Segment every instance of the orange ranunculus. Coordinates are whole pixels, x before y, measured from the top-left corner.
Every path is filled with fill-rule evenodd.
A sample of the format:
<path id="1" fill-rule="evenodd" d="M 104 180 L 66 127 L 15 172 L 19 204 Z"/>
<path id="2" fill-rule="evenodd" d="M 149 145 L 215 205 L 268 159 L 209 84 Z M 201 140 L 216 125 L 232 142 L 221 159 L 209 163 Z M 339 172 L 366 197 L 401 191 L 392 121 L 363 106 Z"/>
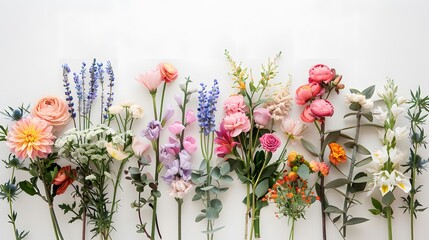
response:
<path id="1" fill-rule="evenodd" d="M 41 119 L 46 121 L 46 122 L 54 127 L 54 130 L 60 128 L 65 125 L 69 121 L 70 117 L 69 108 L 66 102 L 57 97 L 52 96 L 48 96 L 40 99 L 36 104 L 32 111 L 33 115 Z"/>
<path id="2" fill-rule="evenodd" d="M 58 172 L 54 180 L 53 180 L 55 195 L 59 195 L 64 193 L 69 185 L 73 183 L 74 180 L 76 175 L 76 170 L 71 168 L 70 164 L 69 166 L 62 167 Z"/>
<path id="3" fill-rule="evenodd" d="M 344 163 L 347 159 L 346 153 L 343 147 L 340 145 L 336 143 L 330 143 L 329 146 L 331 152 L 329 156 L 329 159 L 332 164 L 337 165 L 340 163 Z"/>
<path id="4" fill-rule="evenodd" d="M 178 72 L 174 65 L 169 63 L 160 63 L 158 66 L 159 69 L 161 74 L 162 80 L 168 83 L 169 83 L 175 80 L 178 76 Z"/>

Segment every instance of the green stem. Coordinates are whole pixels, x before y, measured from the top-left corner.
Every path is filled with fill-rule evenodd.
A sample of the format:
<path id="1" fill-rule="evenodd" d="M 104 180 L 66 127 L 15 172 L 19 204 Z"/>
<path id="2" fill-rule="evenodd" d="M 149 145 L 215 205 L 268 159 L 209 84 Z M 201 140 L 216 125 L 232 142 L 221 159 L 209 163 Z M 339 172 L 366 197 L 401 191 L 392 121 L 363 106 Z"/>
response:
<path id="1" fill-rule="evenodd" d="M 325 191 L 324 180 L 324 176 L 320 176 L 320 200 L 321 204 L 322 224 L 322 239 L 325 240 L 327 239 L 326 232 L 326 213 L 324 212 L 326 203 L 325 200 Z M 320 162 L 324 162 L 324 157 L 325 149 L 323 148 L 325 139 L 325 119 L 322 119 L 320 129 L 318 128 L 320 135 L 320 153 L 319 158 Z M 317 122 L 316 125 L 318 127 Z"/>
<path id="2" fill-rule="evenodd" d="M 417 168 L 413 167 L 411 173 L 411 184 L 410 203 L 410 210 L 409 208 L 410 216 L 411 235 L 411 240 L 414 240 L 414 219 L 415 207 L 414 203 L 415 199 L 415 180 L 417 174 L 416 173 L 416 169 Z M 417 153 L 417 151 L 416 150 L 415 153 L 415 157 Z"/>
<path id="3" fill-rule="evenodd" d="M 387 206 L 387 210 L 386 212 L 387 216 L 388 232 L 388 240 L 392 240 L 392 216 L 391 207 L 389 206 Z"/>
<path id="4" fill-rule="evenodd" d="M 12 203 L 13 199 L 11 198 L 10 191 L 7 196 L 7 200 L 9 204 L 9 208 L 11 223 L 13 226 L 13 227 L 15 238 L 17 240 L 19 239 L 18 234 L 18 232 L 16 228 L 15 217 L 13 217 L 13 210 Z M 12 171 L 11 177 L 10 179 L 10 183 L 15 185 L 14 172 L 15 174 L 15 169 L 13 166 Z"/>
<path id="5" fill-rule="evenodd" d="M 289 236 L 289 240 L 294 240 L 294 234 L 295 220 L 296 219 L 292 218 L 292 224 Z"/>
<path id="6" fill-rule="evenodd" d="M 178 204 L 178 240 L 181 240 L 182 233 L 181 230 L 182 229 L 181 226 L 182 212 L 182 208 L 183 200 L 181 199 L 176 199 L 176 200 Z"/>
<path id="7" fill-rule="evenodd" d="M 163 90 L 162 88 L 161 102 L 159 116 L 159 120 L 162 120 L 163 104 L 164 102 L 165 91 L 167 83 L 165 82 L 164 81 Z"/>
<path id="8" fill-rule="evenodd" d="M 359 108 L 357 113 L 356 128 L 352 155 L 348 176 L 348 180 L 349 184 L 347 184 L 346 192 L 346 196 L 344 200 L 343 207 L 343 214 L 342 218 L 343 222 L 343 232 L 342 237 L 346 238 L 347 229 L 347 225 L 345 224 L 347 221 L 348 212 L 349 206 L 348 202 L 349 202 L 348 198 L 352 189 L 350 181 L 351 182 L 353 178 L 354 166 L 356 161 L 357 151 L 357 146 L 359 138 L 360 133 L 361 109 Z"/>
<path id="9" fill-rule="evenodd" d="M 212 159 L 206 159 L 206 169 L 207 175 L 206 182 L 206 186 L 211 186 L 211 173 L 210 175 L 211 170 L 210 161 Z M 213 233 L 209 231 L 211 231 L 213 227 L 211 220 L 208 220 L 207 223 L 207 238 L 208 240 L 212 238 L 213 238 Z M 211 195 L 210 191 L 207 191 L 206 206 L 207 209 L 211 207 Z M 204 135 L 204 139 L 206 138 Z"/>
<path id="10" fill-rule="evenodd" d="M 260 209 L 256 209 L 254 214 L 255 216 L 253 223 L 254 221 L 254 234 L 255 238 L 259 238 L 261 237 L 260 230 L 260 211 L 261 211 Z"/>
<path id="11" fill-rule="evenodd" d="M 246 183 L 246 197 L 247 195 L 246 202 L 246 206 L 245 223 L 245 240 L 249 239 L 248 238 L 248 222 L 249 220 L 248 215 L 251 208 L 250 205 L 250 183 Z M 249 173 L 248 176 L 249 178 Z"/>
<path id="12" fill-rule="evenodd" d="M 124 159 L 121 163 L 121 164 L 118 171 L 114 187 L 113 197 L 111 207 L 109 221 L 109 225 L 107 229 L 107 234 L 110 235 L 110 231 L 113 215 L 114 212 L 117 205 L 117 200 L 116 202 L 117 194 L 117 190 L 119 186 L 123 170 L 124 167 L 128 159 Z"/>

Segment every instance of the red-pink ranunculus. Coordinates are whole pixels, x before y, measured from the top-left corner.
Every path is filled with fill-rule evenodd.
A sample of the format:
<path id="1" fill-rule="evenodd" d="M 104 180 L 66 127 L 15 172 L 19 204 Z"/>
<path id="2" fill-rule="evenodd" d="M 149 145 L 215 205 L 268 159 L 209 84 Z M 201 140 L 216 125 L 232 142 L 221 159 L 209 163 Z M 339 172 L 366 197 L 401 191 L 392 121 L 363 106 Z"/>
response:
<path id="1" fill-rule="evenodd" d="M 321 118 L 325 117 L 329 117 L 333 115 L 334 111 L 333 105 L 327 100 L 323 99 L 317 99 L 310 104 L 310 108 L 312 113 L 315 117 Z"/>
<path id="2" fill-rule="evenodd" d="M 265 108 L 256 108 L 253 113 L 254 120 L 257 125 L 257 127 L 262 128 L 266 126 L 272 118 L 269 110 Z"/>
<path id="3" fill-rule="evenodd" d="M 186 113 L 185 117 L 186 119 L 186 123 L 187 125 L 191 124 L 196 121 L 196 117 L 194 111 L 192 110 L 188 110 Z"/>
<path id="4" fill-rule="evenodd" d="M 278 137 L 271 133 L 267 133 L 265 134 L 259 138 L 261 145 L 263 149 L 269 152 L 274 152 L 279 148 L 281 144 L 281 140 Z"/>
<path id="5" fill-rule="evenodd" d="M 246 110 L 246 106 L 244 102 L 244 97 L 241 95 L 234 95 L 230 96 L 225 100 L 224 105 L 223 107 L 226 114 L 229 115 L 239 112 L 245 112 Z"/>
<path id="6" fill-rule="evenodd" d="M 295 100 L 298 105 L 303 105 L 310 100 L 315 97 L 319 95 L 319 94 L 323 94 L 322 90 L 324 89 L 318 84 L 313 82 L 313 83 L 306 84 L 299 87 L 296 91 L 296 96 Z"/>
<path id="7" fill-rule="evenodd" d="M 177 78 L 178 74 L 178 72 L 174 65 L 169 63 L 161 63 L 157 66 L 159 67 L 162 79 L 162 80 L 168 83 L 169 83 L 173 81 Z"/>
<path id="8" fill-rule="evenodd" d="M 231 136 L 234 137 L 238 136 L 239 134 L 243 132 L 247 132 L 250 130 L 251 126 L 249 119 L 244 112 L 237 112 L 226 116 L 223 120 L 225 129 L 231 132 Z"/>
<path id="9" fill-rule="evenodd" d="M 147 71 L 143 74 L 140 74 L 138 78 L 136 78 L 137 82 L 138 82 L 144 85 L 151 93 L 155 93 L 158 87 L 162 82 L 161 74 L 159 69 L 157 67 L 156 69 Z"/>
<path id="10" fill-rule="evenodd" d="M 179 121 L 177 121 L 175 122 L 168 127 L 168 131 L 169 130 L 171 134 L 175 135 L 179 135 L 185 128 L 185 126 L 183 126 Z"/>
<path id="11" fill-rule="evenodd" d="M 319 83 L 325 82 L 323 83 L 328 83 L 334 79 L 336 74 L 334 69 L 331 69 L 327 66 L 322 64 L 318 64 L 309 69 L 309 81 L 310 83 L 314 82 Z"/>
<path id="12" fill-rule="evenodd" d="M 300 117 L 302 121 L 307 123 L 311 123 L 315 121 L 315 117 L 311 111 L 310 106 L 311 105 L 307 105 L 301 114 Z"/>
<path id="13" fill-rule="evenodd" d="M 192 136 L 188 136 L 184 139 L 183 143 L 184 149 L 190 154 L 196 152 L 197 148 L 197 144 L 195 138 L 192 137 Z"/>

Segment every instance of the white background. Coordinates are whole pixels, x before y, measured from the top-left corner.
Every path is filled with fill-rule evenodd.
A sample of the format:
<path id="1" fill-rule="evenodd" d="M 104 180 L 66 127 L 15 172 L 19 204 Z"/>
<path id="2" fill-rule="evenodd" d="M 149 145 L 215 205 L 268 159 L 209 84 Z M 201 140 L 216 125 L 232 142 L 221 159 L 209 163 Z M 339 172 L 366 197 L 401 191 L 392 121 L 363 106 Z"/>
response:
<path id="1" fill-rule="evenodd" d="M 292 91 L 307 81 L 308 70 L 313 64 L 322 63 L 337 69 L 347 87 L 362 89 L 375 83 L 380 90 L 388 76 L 396 80 L 401 95 L 408 96 L 409 90 L 421 85 L 424 94 L 428 94 L 427 71 L 429 51 L 428 1 L 240 1 L 236 0 L 222 1 L 46 1 L 12 1 L 0 0 L 0 77 L 1 85 L 0 108 L 33 102 L 45 95 L 63 95 L 61 65 L 66 62 L 70 64 L 73 71 L 77 71 L 81 61 L 89 62 L 95 57 L 101 61 L 111 60 L 116 74 L 116 102 L 130 100 L 143 105 L 147 115 L 136 128 L 139 132 L 151 118 L 149 95 L 145 89 L 133 80 L 138 74 L 153 68 L 161 61 L 168 61 L 176 65 L 180 73 L 180 78 L 166 90 L 173 94 L 188 75 L 197 83 L 202 81 L 209 83 L 216 77 L 220 82 L 223 98 L 232 93 L 231 82 L 228 76 L 229 66 L 223 54 L 224 49 L 229 49 L 234 58 L 253 68 L 254 76 L 258 73 L 260 65 L 279 51 L 284 52 L 280 61 L 278 81 L 286 81 L 292 74 Z M 47 208 L 41 199 L 21 194 L 14 206 L 18 213 L 18 225 L 20 229 L 32 230 L 28 239 L 54 239 Z M 244 186 L 236 181 L 222 198 L 224 207 L 218 224 L 227 227 L 215 235 L 217 239 L 242 240 L 245 206 L 240 202 L 244 196 Z M 114 239 L 145 239 L 135 233 L 136 215 L 129 205 L 137 196 L 129 182 L 123 181 L 119 214 L 114 217 L 116 230 L 112 235 Z M 358 197 L 364 205 L 353 208 L 354 213 L 372 220 L 367 223 L 349 228 L 349 239 L 386 239 L 386 221 L 380 217 L 372 215 L 366 210 L 371 206 L 365 193 Z M 176 201 L 168 196 L 166 184 L 160 183 L 163 194 L 159 204 L 160 225 L 165 240 L 176 240 Z M 198 224 L 193 221 L 202 205 L 198 202 L 191 202 L 192 195 L 185 199 L 183 219 L 183 240 L 203 239 L 204 222 Z M 262 239 L 286 239 L 288 235 L 287 219 L 276 219 L 274 215 L 275 208 L 271 206 L 262 211 Z M 321 239 L 319 204 L 315 204 L 307 211 L 307 220 L 300 220 L 296 227 L 296 239 Z M 409 216 L 396 208 L 393 231 L 396 239 L 409 239 Z M 334 98 L 336 113 L 328 123 L 328 130 L 351 124 L 342 120 L 347 108 L 342 95 Z M 80 239 L 80 223 L 67 224 L 69 218 L 56 208 L 65 239 Z M 0 205 L 0 239 L 13 239 L 11 226 L 7 222 L 7 203 L 3 200 Z M 416 224 L 416 239 L 427 239 L 425 228 L 429 219 L 429 211 L 420 214 Z M 419 183 L 426 185 L 419 197 L 423 205 L 429 206 L 428 172 L 419 178 Z M 367 131 L 362 138 L 364 145 L 373 150 L 379 146 L 375 133 Z M 328 222 L 328 239 L 341 239 L 334 227 Z M 56 203 L 71 202 L 70 191 L 56 199 Z M 5 182 L 11 172 L 0 167 L 0 181 Z M 306 134 L 309 141 L 316 142 L 315 130 L 312 126 Z M 6 158 L 9 152 L 3 143 L 0 148 L 2 158 Z M 302 107 L 294 106 L 291 116 L 297 118 Z M 334 203 L 342 199 L 332 193 L 328 193 Z M 298 144 L 288 148 L 303 152 Z M 200 157 L 194 156 L 195 167 L 200 163 Z M 18 174 L 19 179 L 27 178 L 27 174 Z M 407 151 L 406 141 L 400 145 Z M 0 124 L 7 124 L 7 120 L 2 118 Z M 395 206 L 403 205 L 399 198 Z M 337 177 L 334 172 L 329 179 Z M 399 124 L 408 124 L 404 119 Z M 150 220 L 149 211 L 145 216 Z"/>

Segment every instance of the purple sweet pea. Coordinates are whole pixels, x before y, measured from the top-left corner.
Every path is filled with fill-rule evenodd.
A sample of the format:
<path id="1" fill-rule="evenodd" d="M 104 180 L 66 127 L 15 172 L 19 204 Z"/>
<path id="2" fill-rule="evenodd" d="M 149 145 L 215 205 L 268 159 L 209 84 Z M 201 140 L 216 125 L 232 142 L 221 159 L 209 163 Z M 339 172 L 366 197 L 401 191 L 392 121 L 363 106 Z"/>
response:
<path id="1" fill-rule="evenodd" d="M 159 138 L 160 132 L 162 129 L 161 123 L 159 121 L 153 120 L 150 122 L 149 123 L 147 129 L 143 130 L 142 135 L 151 141 L 157 140 Z"/>
<path id="2" fill-rule="evenodd" d="M 160 150 L 159 159 L 162 164 L 168 168 L 170 167 L 175 159 L 175 155 L 171 152 L 168 146 L 165 146 L 168 144 L 161 146 Z"/>
<path id="3" fill-rule="evenodd" d="M 162 177 L 166 182 L 171 183 L 176 177 L 176 176 L 179 172 L 179 162 L 176 158 L 171 164 L 171 166 L 166 168 L 168 169 L 167 170 L 164 176 Z"/>

